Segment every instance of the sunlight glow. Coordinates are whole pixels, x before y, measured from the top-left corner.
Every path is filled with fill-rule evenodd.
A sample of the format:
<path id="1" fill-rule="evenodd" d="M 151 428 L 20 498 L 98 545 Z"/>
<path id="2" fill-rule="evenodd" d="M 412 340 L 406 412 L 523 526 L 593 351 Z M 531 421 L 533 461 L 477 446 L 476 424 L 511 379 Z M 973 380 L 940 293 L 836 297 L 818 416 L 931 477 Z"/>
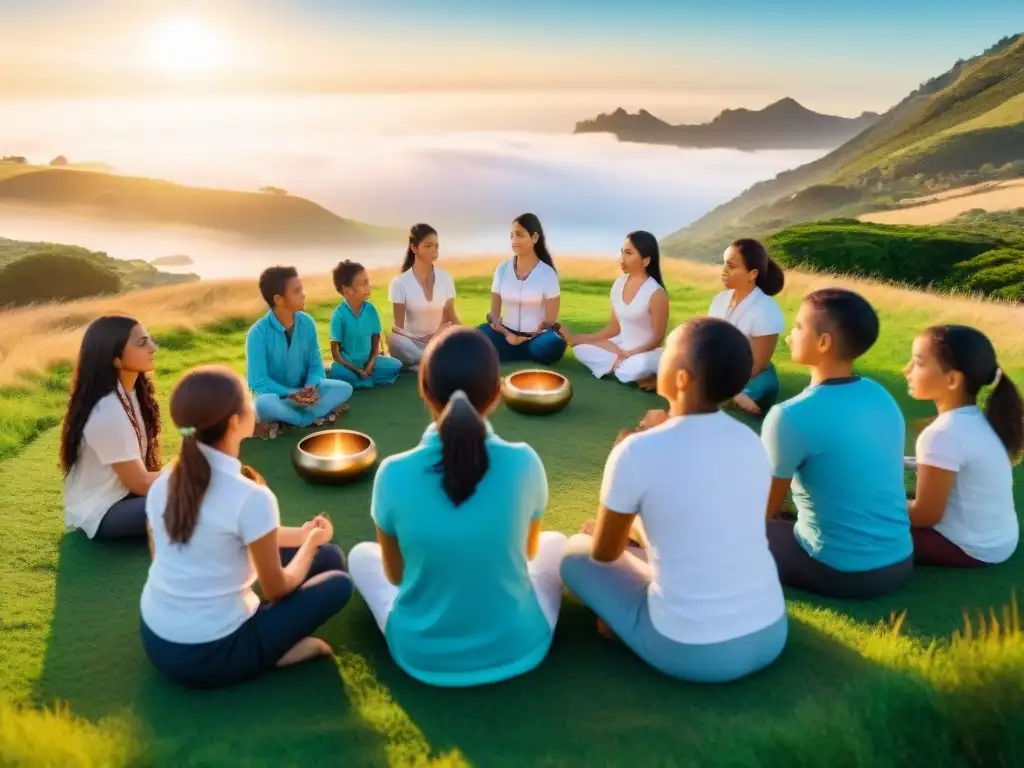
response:
<path id="1" fill-rule="evenodd" d="M 162 22 L 154 28 L 147 46 L 149 56 L 153 64 L 163 72 L 176 75 L 184 75 L 208 73 L 216 69 L 224 63 L 226 53 L 224 41 L 214 29 L 202 21 L 191 18 L 181 18 Z"/>

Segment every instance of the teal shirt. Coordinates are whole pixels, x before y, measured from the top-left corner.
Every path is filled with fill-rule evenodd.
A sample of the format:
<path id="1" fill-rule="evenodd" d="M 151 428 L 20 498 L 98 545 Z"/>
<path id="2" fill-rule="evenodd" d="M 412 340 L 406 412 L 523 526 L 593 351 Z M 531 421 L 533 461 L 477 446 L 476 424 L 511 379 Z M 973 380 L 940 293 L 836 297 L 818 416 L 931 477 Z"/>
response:
<path id="1" fill-rule="evenodd" d="M 270 394 L 286 396 L 307 386 L 317 386 L 325 375 L 315 322 L 311 316 L 303 312 L 296 313 L 291 340 L 287 339 L 284 327 L 271 310 L 250 328 L 246 338 L 246 370 L 249 389 L 257 395 Z"/>
<path id="2" fill-rule="evenodd" d="M 545 659 L 553 634 L 538 602 L 529 577 L 526 550 L 530 522 L 540 518 L 547 504 L 548 488 L 543 464 L 531 446 L 504 442 L 488 428 L 486 446 L 490 467 L 472 496 L 456 508 L 442 489 L 441 475 L 433 468 L 441 458 L 441 440 L 432 424 L 417 447 L 382 461 L 374 482 L 371 506 L 373 520 L 384 533 L 397 538 L 405 566 L 397 597 L 386 624 L 386 638 L 394 659 L 407 673 L 425 683 L 438 686 L 470 686 L 500 681 L 531 670 Z"/>
<path id="3" fill-rule="evenodd" d="M 347 302 L 343 301 L 333 312 L 330 322 L 330 340 L 340 345 L 343 358 L 357 367 L 363 367 L 368 362 L 372 349 L 372 337 L 382 333 L 380 317 L 375 307 L 368 301 L 363 303 L 357 316 Z"/>
<path id="4" fill-rule="evenodd" d="M 853 378 L 811 386 L 800 395 L 771 409 L 763 424 L 762 439 L 772 463 L 774 476 L 792 480 L 793 497 L 798 513 L 794 532 L 799 543 L 811 556 L 834 569 L 847 572 L 870 570 L 890 565 L 908 558 L 913 550 L 904 483 L 903 461 L 905 442 L 905 422 L 897 403 L 883 387 L 869 379 Z"/>

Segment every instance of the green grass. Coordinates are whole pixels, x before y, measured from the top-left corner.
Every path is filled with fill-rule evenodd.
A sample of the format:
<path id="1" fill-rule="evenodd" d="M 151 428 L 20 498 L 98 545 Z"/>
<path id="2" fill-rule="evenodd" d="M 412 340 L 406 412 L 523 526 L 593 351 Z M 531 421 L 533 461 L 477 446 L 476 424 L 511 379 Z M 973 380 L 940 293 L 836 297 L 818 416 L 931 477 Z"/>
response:
<path id="1" fill-rule="evenodd" d="M 66 702 L 71 714 L 97 725 L 1 710 L 0 755 L 20 754 L 8 746 L 12 738 L 39 745 L 23 762 L 65 764 L 64 739 L 78 739 L 96 764 L 224 765 L 587 765 L 786 766 L 1009 765 L 1024 746 L 1024 640 L 1009 619 L 982 640 L 951 640 L 965 619 L 1007 604 L 1024 580 L 1024 556 L 984 572 L 921 569 L 907 587 L 883 599 L 860 602 L 829 601 L 788 589 L 792 639 L 778 663 L 743 682 L 719 687 L 685 685 L 661 676 L 594 631 L 593 615 L 567 597 L 550 656 L 534 673 L 499 685 L 468 691 L 437 690 L 418 684 L 395 668 L 370 613 L 358 597 L 321 631 L 336 649 L 336 657 L 285 670 L 233 690 L 198 693 L 175 688 L 149 667 L 138 638 L 138 601 L 149 559 L 143 545 L 92 543 L 79 533 L 63 536 L 61 489 L 56 459 L 63 373 L 55 373 L 49 389 L 30 383 L 22 400 L 0 399 L 4 424 L 19 423 L 0 472 L 0 693 L 26 706 Z M 571 533 L 596 510 L 601 472 L 614 435 L 660 401 L 654 396 L 592 377 L 569 357 L 556 367 L 571 376 L 576 395 L 565 412 L 538 420 L 499 409 L 492 421 L 504 438 L 530 441 L 545 462 L 551 489 L 545 525 Z M 342 489 L 308 486 L 290 468 L 293 432 L 273 442 L 250 441 L 242 457 L 262 472 L 278 495 L 285 524 L 296 524 L 323 510 L 333 516 L 337 541 L 345 550 L 374 534 L 368 511 L 370 479 Z M 383 456 L 413 446 L 428 420 L 408 375 L 391 388 L 356 394 L 343 424 L 372 433 Z M 203 333 L 159 332 L 158 388 L 164 398 L 182 371 L 203 362 L 226 362 L 242 370 L 245 323 L 227 321 Z M 930 319 L 922 312 L 895 315 L 882 309 L 883 337 L 861 368 L 894 391 L 912 424 L 930 414 L 927 406 L 907 400 L 899 375 L 915 332 Z M 563 281 L 563 317 L 575 329 L 595 329 L 606 320 L 609 284 Z M 671 284 L 673 323 L 706 311 L 711 294 L 691 285 Z M 489 280 L 459 282 L 461 317 L 475 319 L 486 312 Z M 808 379 L 779 354 L 780 372 L 786 394 L 796 393 Z M 1015 499 L 1024 509 L 1024 472 L 1015 472 Z M 329 305 L 311 307 L 325 332 Z M 1022 381 L 1021 361 L 1006 361 L 1010 374 Z M 177 449 L 173 432 L 164 439 L 166 457 Z M 797 298 L 781 302 L 791 319 Z M 906 611 L 898 632 L 891 620 Z"/>
<path id="2" fill-rule="evenodd" d="M 1024 144 L 1019 114 L 1024 85 L 1024 35 L 1004 39 L 982 55 L 961 63 L 906 97 L 875 124 L 824 157 L 752 186 L 740 195 L 665 238 L 662 244 L 665 254 L 705 260 L 737 237 L 766 235 L 800 221 L 839 216 L 846 202 L 826 210 L 797 201 L 787 205 L 789 198 L 816 187 L 844 186 L 863 193 L 862 212 L 873 209 L 872 197 L 882 199 L 898 192 L 905 198 L 914 186 L 919 194 L 986 179 L 978 175 L 985 165 L 1016 167 L 1024 160 Z M 926 189 L 924 181 L 939 183 Z"/>

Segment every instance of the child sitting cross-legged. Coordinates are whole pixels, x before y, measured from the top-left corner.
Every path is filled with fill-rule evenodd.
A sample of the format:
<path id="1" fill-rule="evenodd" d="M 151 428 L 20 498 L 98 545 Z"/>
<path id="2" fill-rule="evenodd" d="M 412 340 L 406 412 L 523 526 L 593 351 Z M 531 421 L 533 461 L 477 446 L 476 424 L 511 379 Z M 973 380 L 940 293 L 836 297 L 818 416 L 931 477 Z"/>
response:
<path id="1" fill-rule="evenodd" d="M 355 388 L 369 388 L 393 383 L 401 372 L 402 363 L 396 359 L 380 353 L 381 323 L 377 310 L 369 300 L 371 293 L 368 273 L 361 264 L 346 260 L 337 265 L 333 272 L 333 278 L 336 289 L 343 297 L 342 303 L 335 309 L 330 322 L 330 339 L 333 362 L 329 372 L 331 378 L 347 382 Z"/>
<path id="2" fill-rule="evenodd" d="M 801 394 L 769 410 L 762 429 L 762 439 L 772 463 L 774 478 L 768 506 L 768 538 L 783 584 L 838 598 L 873 598 L 890 592 L 908 582 L 913 570 L 913 553 L 903 476 L 904 418 L 894 398 L 879 384 L 854 373 L 854 363 L 873 346 L 879 335 L 879 318 L 870 304 L 856 293 L 837 288 L 815 291 L 804 298 L 787 341 L 794 362 L 811 368 L 811 383 Z M 796 523 L 775 517 L 791 486 L 797 513 Z"/>

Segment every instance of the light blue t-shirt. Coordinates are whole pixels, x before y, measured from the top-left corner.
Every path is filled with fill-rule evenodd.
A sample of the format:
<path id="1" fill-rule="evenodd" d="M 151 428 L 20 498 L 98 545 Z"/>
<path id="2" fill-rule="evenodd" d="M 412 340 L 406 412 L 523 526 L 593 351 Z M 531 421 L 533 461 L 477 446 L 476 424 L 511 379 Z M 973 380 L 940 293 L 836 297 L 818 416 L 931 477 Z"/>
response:
<path id="1" fill-rule="evenodd" d="M 904 483 L 903 461 L 905 442 L 905 421 L 895 400 L 883 387 L 871 380 L 856 377 L 817 384 L 769 411 L 762 428 L 762 438 L 772 464 L 774 477 L 792 480 L 792 493 L 798 513 L 794 532 L 799 543 L 813 558 L 837 570 L 848 572 L 870 570 L 894 564 L 909 557 L 913 549 Z"/>
<path id="2" fill-rule="evenodd" d="M 286 396 L 307 386 L 317 386 L 325 376 L 322 354 L 320 350 L 315 322 L 311 316 L 303 312 L 296 312 L 290 340 L 274 312 L 270 311 L 250 327 L 246 339 L 246 369 L 249 388 L 255 395 L 272 394 Z"/>
<path id="3" fill-rule="evenodd" d="M 364 302 L 357 315 L 352 309 L 345 299 L 333 312 L 330 322 L 330 341 L 339 343 L 343 359 L 361 368 L 368 362 L 372 349 L 372 337 L 382 333 L 380 317 L 375 307 L 369 302 Z"/>
<path id="4" fill-rule="evenodd" d="M 536 597 L 529 575 L 526 548 L 531 521 L 541 518 L 549 495 L 543 463 L 530 445 L 507 443 L 492 433 L 489 424 L 486 445 L 490 467 L 472 496 L 456 508 L 443 490 L 441 473 L 434 468 L 441 458 L 441 440 L 432 424 L 417 447 L 382 461 L 375 478 L 371 506 L 372 518 L 383 532 L 397 539 L 404 561 L 404 574 L 384 632 L 395 663 L 416 679 L 435 686 L 469 686 L 501 681 L 526 672 L 540 664 L 549 650 L 553 633 Z"/>

